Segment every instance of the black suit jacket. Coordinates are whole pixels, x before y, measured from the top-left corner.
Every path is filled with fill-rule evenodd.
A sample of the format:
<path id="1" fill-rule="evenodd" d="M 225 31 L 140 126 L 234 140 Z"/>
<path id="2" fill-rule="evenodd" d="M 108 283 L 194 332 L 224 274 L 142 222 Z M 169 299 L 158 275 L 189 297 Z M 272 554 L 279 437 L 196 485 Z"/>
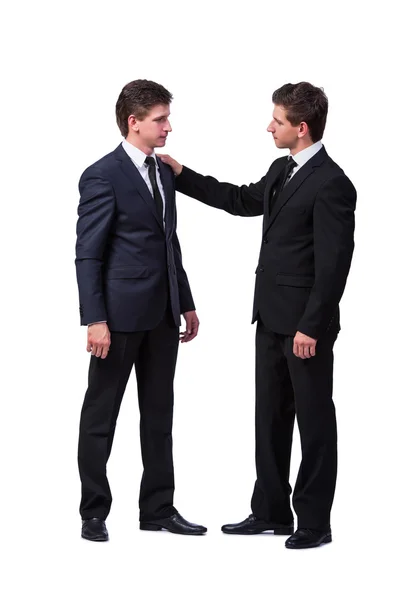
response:
<path id="1" fill-rule="evenodd" d="M 288 157 L 280 158 L 273 162 L 267 174 L 257 183 L 238 187 L 229 183 L 221 183 L 209 176 L 203 176 L 185 167 L 176 180 L 176 189 L 211 206 L 222 209 L 233 215 L 246 216 L 264 215 L 262 240 L 259 261 L 256 272 L 253 322 L 260 316 L 266 326 L 276 333 L 295 335 L 297 330 L 318 340 L 330 326 L 340 328 L 339 317 L 339 302 L 343 293 L 351 262 L 354 246 L 354 214 L 356 202 L 356 190 L 343 171 L 322 149 L 298 170 L 274 202 L 271 215 L 269 210 L 270 202 Z"/>
<path id="2" fill-rule="evenodd" d="M 81 325 L 106 320 L 111 330 L 127 332 L 152 329 L 160 322 L 165 312 L 169 298 L 176 326 L 180 325 L 180 313 L 195 309 L 187 277 L 182 265 L 181 251 L 176 231 L 175 180 L 172 170 L 158 159 L 159 167 L 166 200 L 165 219 L 165 232 L 156 210 L 155 202 L 144 180 L 121 145 L 84 171 L 79 182 L 80 198 L 78 213 L 76 253 L 76 267 L 80 304 Z"/>

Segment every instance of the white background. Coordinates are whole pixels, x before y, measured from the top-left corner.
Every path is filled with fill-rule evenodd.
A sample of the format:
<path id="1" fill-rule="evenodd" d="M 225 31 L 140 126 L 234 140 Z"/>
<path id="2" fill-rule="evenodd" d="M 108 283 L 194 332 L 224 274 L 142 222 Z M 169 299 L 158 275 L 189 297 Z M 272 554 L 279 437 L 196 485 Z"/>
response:
<path id="1" fill-rule="evenodd" d="M 130 598 L 173 599 L 269 597 L 292 598 L 353 596 L 394 598 L 398 543 L 398 291 L 398 110 L 398 33 L 394 17 L 395 2 L 198 2 L 82 2 L 78 4 L 57 2 L 16 2 L 2 13 L 1 177 L 2 313 L 1 495 L 2 599 Z M 199 338 L 181 347 L 176 378 L 174 448 L 176 475 L 176 506 L 187 519 L 207 525 L 210 532 L 201 539 L 139 531 L 137 501 L 141 472 L 135 380 L 131 379 L 122 405 L 109 472 L 114 501 L 109 519 L 110 543 L 97 545 L 80 539 L 79 486 L 76 458 L 79 415 L 86 384 L 89 357 L 85 350 L 85 328 L 80 328 L 74 259 L 78 177 L 87 166 L 116 147 L 121 140 L 113 111 L 122 86 L 138 77 L 159 81 L 174 94 L 171 119 L 173 130 L 165 151 L 197 171 L 239 184 L 260 180 L 279 153 L 266 129 L 272 113 L 271 93 L 284 83 L 306 80 L 324 88 L 331 103 L 324 142 L 330 155 L 342 166 L 358 190 L 354 260 L 342 305 L 342 329 L 335 347 L 335 396 L 339 433 L 339 475 L 332 519 L 334 544 L 301 553 L 284 549 L 284 537 L 266 535 L 249 537 L 223 536 L 220 525 L 247 517 L 254 480 L 254 326 L 250 325 L 255 270 L 261 236 L 261 219 L 239 219 L 178 195 L 178 233 L 201 324 Z M 300 458 L 296 433 L 292 469 L 293 484 Z"/>

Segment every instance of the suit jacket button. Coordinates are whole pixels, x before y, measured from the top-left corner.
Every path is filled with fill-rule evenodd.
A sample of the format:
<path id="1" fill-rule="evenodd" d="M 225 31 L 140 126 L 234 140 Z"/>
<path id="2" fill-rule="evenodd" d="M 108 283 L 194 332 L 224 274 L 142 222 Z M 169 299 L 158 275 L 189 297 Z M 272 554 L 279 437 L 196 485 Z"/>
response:
<path id="1" fill-rule="evenodd" d="M 267 244 L 268 242 L 267 238 L 266 240 L 265 238 L 263 241 L 264 244 Z"/>
<path id="2" fill-rule="evenodd" d="M 259 272 L 264 272 L 264 268 L 260 267 L 259 270 Z"/>

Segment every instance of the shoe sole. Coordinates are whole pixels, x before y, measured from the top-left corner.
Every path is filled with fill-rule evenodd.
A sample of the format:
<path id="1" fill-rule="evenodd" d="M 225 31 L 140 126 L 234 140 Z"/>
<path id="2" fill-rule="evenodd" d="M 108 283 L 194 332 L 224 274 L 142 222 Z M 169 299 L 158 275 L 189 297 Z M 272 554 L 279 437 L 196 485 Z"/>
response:
<path id="1" fill-rule="evenodd" d="M 224 534 L 233 535 L 256 535 L 266 533 L 268 533 L 276 535 L 291 535 L 295 532 L 293 527 L 289 528 L 267 529 L 260 531 L 249 532 L 231 531 L 226 531 L 222 529 L 221 530 Z"/>
<path id="2" fill-rule="evenodd" d="M 109 541 L 109 538 L 101 538 L 99 537 L 95 538 L 91 537 L 87 537 L 82 534 L 81 537 L 81 538 L 89 541 L 100 542 L 105 542 Z"/>
<path id="3" fill-rule="evenodd" d="M 200 536 L 205 534 L 207 530 L 203 532 L 180 532 L 169 529 L 160 525 L 157 525 L 149 523 L 141 523 L 139 527 L 140 527 L 140 530 L 149 531 L 159 531 L 164 530 L 174 534 L 185 535 Z"/>
<path id="4" fill-rule="evenodd" d="M 285 543 L 286 548 L 291 549 L 306 549 L 318 547 L 322 545 L 325 545 L 332 542 L 332 535 L 330 534 L 324 538 L 324 540 L 318 543 L 312 544 L 305 546 L 294 546 L 286 545 Z"/>

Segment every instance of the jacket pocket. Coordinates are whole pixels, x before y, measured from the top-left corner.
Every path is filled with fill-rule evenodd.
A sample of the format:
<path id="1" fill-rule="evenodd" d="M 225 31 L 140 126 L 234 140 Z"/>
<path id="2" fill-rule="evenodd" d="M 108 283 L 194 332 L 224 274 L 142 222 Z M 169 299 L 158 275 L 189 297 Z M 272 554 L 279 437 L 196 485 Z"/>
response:
<path id="1" fill-rule="evenodd" d="M 288 274 L 278 273 L 276 276 L 276 281 L 277 285 L 285 286 L 298 287 L 312 287 L 315 281 L 314 276 L 306 276 L 302 275 Z"/>
<path id="2" fill-rule="evenodd" d="M 144 266 L 123 266 L 111 268 L 106 270 L 105 275 L 106 279 L 125 279 L 140 278 L 144 278 L 148 276 L 148 267 Z"/>

